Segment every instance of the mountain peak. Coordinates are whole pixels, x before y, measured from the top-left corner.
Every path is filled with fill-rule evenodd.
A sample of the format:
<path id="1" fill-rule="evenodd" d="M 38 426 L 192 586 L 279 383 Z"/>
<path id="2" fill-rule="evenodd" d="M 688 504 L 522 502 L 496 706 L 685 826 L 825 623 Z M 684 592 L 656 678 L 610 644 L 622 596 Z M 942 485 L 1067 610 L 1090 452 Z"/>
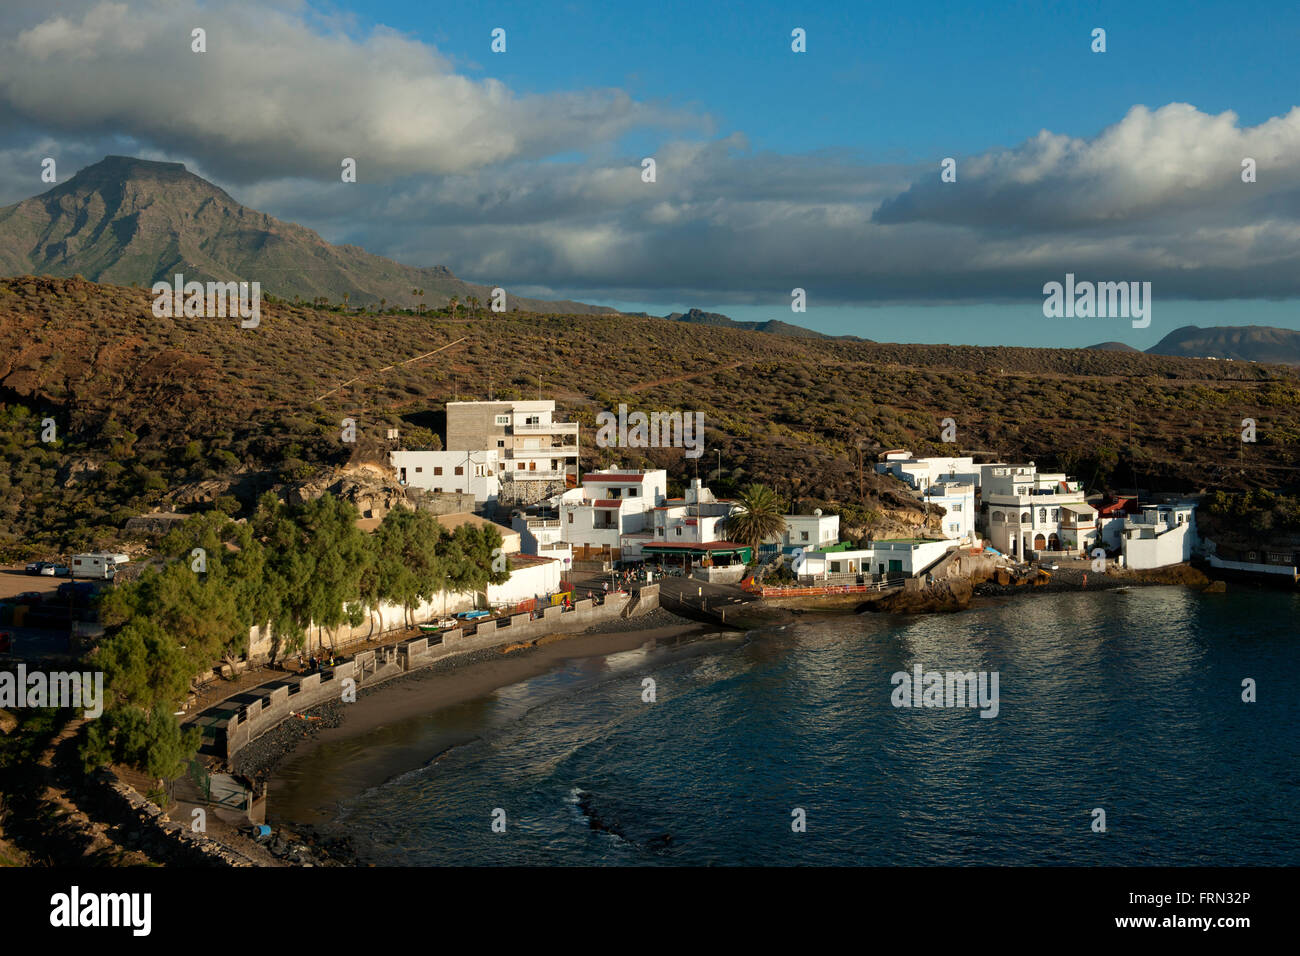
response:
<path id="1" fill-rule="evenodd" d="M 263 291 L 284 298 L 398 306 L 437 307 L 451 300 L 490 302 L 494 287 L 460 281 L 444 266 L 412 267 L 378 256 L 352 245 L 332 245 L 308 228 L 245 207 L 218 186 L 187 170 L 184 164 L 110 154 L 42 194 L 0 210 L 0 275 L 84 276 L 95 282 L 148 285 L 179 272 L 196 281 L 260 281 Z M 510 310 L 558 313 L 615 313 L 613 309 L 566 301 L 552 302 L 510 295 Z"/>
<path id="2" fill-rule="evenodd" d="M 181 163 L 146 160 L 127 156 L 109 155 L 100 161 L 78 171 L 65 185 L 75 183 L 91 186 L 107 183 L 117 184 L 132 180 L 147 180 L 166 183 L 189 179 L 211 185 L 186 169 L 185 165 Z"/>

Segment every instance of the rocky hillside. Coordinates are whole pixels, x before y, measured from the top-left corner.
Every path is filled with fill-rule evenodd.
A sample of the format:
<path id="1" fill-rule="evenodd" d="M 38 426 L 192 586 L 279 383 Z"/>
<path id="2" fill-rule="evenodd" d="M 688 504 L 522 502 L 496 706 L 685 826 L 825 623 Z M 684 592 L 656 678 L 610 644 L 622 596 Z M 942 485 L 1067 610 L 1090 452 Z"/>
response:
<path id="1" fill-rule="evenodd" d="M 1300 470 L 1300 369 L 1104 351 L 897 345 L 800 338 L 653 318 L 518 313 L 480 316 L 389 310 L 382 314 L 264 302 L 260 327 L 244 330 L 235 319 L 154 318 L 149 291 L 71 279 L 24 277 L 0 282 L 0 546 L 31 551 L 107 544 L 131 516 L 162 506 L 203 505 L 238 511 L 265 489 L 312 481 L 326 487 L 364 465 L 384 466 L 390 426 L 413 448 L 432 445 L 443 403 L 451 399 L 555 397 L 563 414 L 582 424 L 583 466 L 665 466 L 676 483 L 698 474 L 724 495 L 750 481 L 767 482 L 805 513 L 818 506 L 841 509 L 844 526 L 887 534 L 913 529 L 921 515 L 899 482 L 874 474 L 877 452 L 903 446 L 919 453 L 977 452 L 992 460 L 1032 460 L 1079 475 L 1091 487 L 1203 488 L 1295 487 Z M 707 429 L 703 456 L 686 460 L 681 449 L 595 448 L 596 415 L 622 403 L 644 410 L 701 412 Z M 1259 441 L 1242 446 L 1240 421 L 1255 418 Z M 944 418 L 955 421 L 957 444 L 939 439 Z M 357 422 L 357 442 L 342 442 L 342 422 Z M 44 441 L 47 418 L 55 427 L 55 441 Z"/>

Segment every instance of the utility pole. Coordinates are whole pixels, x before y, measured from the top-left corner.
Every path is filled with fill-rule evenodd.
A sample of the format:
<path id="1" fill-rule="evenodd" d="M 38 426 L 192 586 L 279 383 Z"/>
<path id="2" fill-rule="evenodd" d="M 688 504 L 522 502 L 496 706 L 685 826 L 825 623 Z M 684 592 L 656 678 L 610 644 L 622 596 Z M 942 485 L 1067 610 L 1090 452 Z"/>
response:
<path id="1" fill-rule="evenodd" d="M 863 464 L 861 439 L 857 441 L 858 463 L 859 502 L 862 506 L 865 502 L 863 479 Z"/>

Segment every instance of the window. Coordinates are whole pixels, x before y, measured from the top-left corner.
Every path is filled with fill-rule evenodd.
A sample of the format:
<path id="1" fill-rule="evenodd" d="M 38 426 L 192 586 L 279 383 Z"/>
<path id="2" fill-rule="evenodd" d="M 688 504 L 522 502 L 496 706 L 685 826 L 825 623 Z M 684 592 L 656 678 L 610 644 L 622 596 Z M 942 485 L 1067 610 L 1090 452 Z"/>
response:
<path id="1" fill-rule="evenodd" d="M 499 414 L 495 416 L 495 425 L 500 426 L 508 426 L 510 423 L 510 418 L 509 414 Z"/>
<path id="2" fill-rule="evenodd" d="M 441 466 L 435 466 L 434 471 L 435 476 L 440 476 L 443 474 L 443 470 Z"/>
<path id="3" fill-rule="evenodd" d="M 574 520 L 574 514 L 571 510 L 568 514 L 568 520 L 571 525 Z"/>
<path id="4" fill-rule="evenodd" d="M 499 448 L 503 448 L 505 443 L 504 444 L 504 440 L 498 440 L 497 443 L 497 447 Z"/>
<path id="5" fill-rule="evenodd" d="M 526 466 L 524 462 L 521 461 L 517 463 L 517 471 L 524 471 Z"/>
<path id="6" fill-rule="evenodd" d="M 800 541 L 809 541 L 809 533 L 806 531 L 801 532 Z"/>
<path id="7" fill-rule="evenodd" d="M 459 476 L 463 476 L 464 472 L 463 466 L 456 466 L 454 470 L 455 475 Z"/>
<path id="8" fill-rule="evenodd" d="M 682 529 L 679 525 L 675 530 L 677 536 L 681 536 L 682 534 Z"/>
<path id="9" fill-rule="evenodd" d="M 952 513 L 961 513 L 963 509 L 963 503 L 955 503 L 950 506 Z"/>
<path id="10" fill-rule="evenodd" d="M 639 497 L 639 488 L 635 487 L 628 488 L 628 497 Z"/>
<path id="11" fill-rule="evenodd" d="M 1053 508 L 1051 512 L 1051 520 L 1055 521 L 1059 520 L 1059 509 Z"/>
<path id="12" fill-rule="evenodd" d="M 440 487 L 436 487 L 432 490 L 436 493 L 442 493 L 443 489 Z"/>
<path id="13" fill-rule="evenodd" d="M 525 417 L 525 424 L 530 425 L 538 425 L 541 423 L 540 416 L 536 415 L 530 415 Z"/>
<path id="14" fill-rule="evenodd" d="M 617 488 L 608 488 L 606 497 L 610 499 L 616 499 L 621 497 L 621 490 Z"/>
<path id="15" fill-rule="evenodd" d="M 1047 518 L 1047 513 L 1045 508 L 1038 508 L 1038 519 L 1040 523 L 1046 522 Z"/>
<path id="16" fill-rule="evenodd" d="M 1025 512 L 1021 514 L 1020 522 L 1023 524 L 1029 524 L 1031 521 L 1031 516 L 1030 512 Z"/>
<path id="17" fill-rule="evenodd" d="M 418 473 L 422 473 L 422 467 L 420 466 L 416 466 L 415 468 L 415 472 Z"/>

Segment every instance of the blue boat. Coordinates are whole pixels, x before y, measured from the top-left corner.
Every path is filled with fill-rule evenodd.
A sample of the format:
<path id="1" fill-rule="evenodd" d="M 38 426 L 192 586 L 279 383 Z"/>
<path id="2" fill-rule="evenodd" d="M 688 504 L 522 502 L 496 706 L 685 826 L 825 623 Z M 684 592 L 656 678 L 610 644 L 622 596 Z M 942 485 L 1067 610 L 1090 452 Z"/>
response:
<path id="1" fill-rule="evenodd" d="M 475 610 L 471 611 L 461 612 L 456 615 L 456 617 L 467 620 L 475 620 L 484 617 L 490 616 L 491 611 L 481 610 Z"/>

